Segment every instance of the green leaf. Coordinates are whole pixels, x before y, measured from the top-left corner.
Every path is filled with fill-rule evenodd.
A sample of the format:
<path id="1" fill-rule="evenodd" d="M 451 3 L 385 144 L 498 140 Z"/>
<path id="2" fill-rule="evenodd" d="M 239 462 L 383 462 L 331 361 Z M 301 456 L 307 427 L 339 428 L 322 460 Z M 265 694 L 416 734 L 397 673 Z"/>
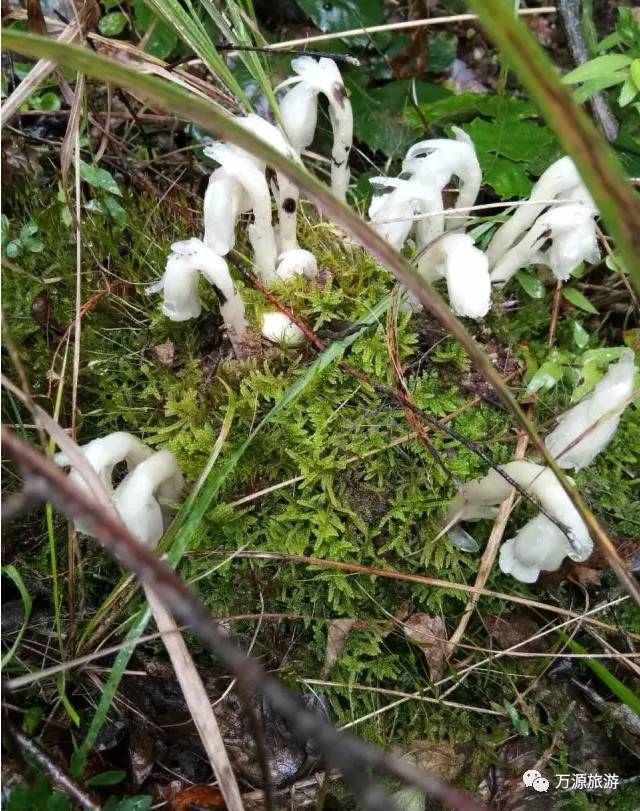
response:
<path id="1" fill-rule="evenodd" d="M 107 195 L 103 198 L 102 202 L 106 211 L 113 220 L 120 226 L 125 226 L 128 221 L 128 216 L 126 211 L 115 197 Z"/>
<path id="2" fill-rule="evenodd" d="M 35 110 L 46 111 L 56 111 L 61 109 L 61 103 L 60 98 L 55 92 L 47 92 L 39 95 L 32 95 L 28 102 L 30 108 Z"/>
<path id="3" fill-rule="evenodd" d="M 19 241 L 14 240 L 8 243 L 5 250 L 6 256 L 11 259 L 16 258 L 20 254 L 21 250 L 21 245 Z"/>
<path id="4" fill-rule="evenodd" d="M 633 61 L 630 67 L 630 76 L 634 83 L 637 89 L 640 91 L 640 58 Z"/>
<path id="5" fill-rule="evenodd" d="M 32 608 L 32 600 L 21 576 L 17 569 L 12 565 L 6 565 L 1 567 L 1 573 L 12 580 L 19 591 L 23 607 L 24 615 L 23 621 L 14 641 L 8 651 L 3 655 L 0 663 L 0 667 L 4 669 L 14 655 L 27 628 Z"/>
<path id="6" fill-rule="evenodd" d="M 504 706 L 508 713 L 515 731 L 521 735 L 528 736 L 530 730 L 528 721 L 520 716 L 515 706 L 506 701 L 505 700 Z"/>
<path id="7" fill-rule="evenodd" d="M 567 287 L 562 289 L 562 294 L 567 301 L 585 312 L 593 314 L 598 314 L 598 310 L 594 306 L 581 292 L 574 288 Z"/>
<path id="8" fill-rule="evenodd" d="M 541 389 L 550 390 L 558 383 L 562 376 L 562 368 L 558 362 L 552 360 L 548 360 L 542 364 L 530 381 L 525 392 L 529 396 Z"/>
<path id="9" fill-rule="evenodd" d="M 613 76 L 592 80 L 581 85 L 581 87 L 574 92 L 574 98 L 577 103 L 582 104 L 590 98 L 596 93 L 625 82 L 625 74 L 620 73 Z"/>
<path id="10" fill-rule="evenodd" d="M 632 61 L 629 57 L 621 54 L 607 54 L 595 58 L 584 63 L 568 73 L 562 79 L 562 84 L 575 84 L 604 78 L 630 65 Z"/>
<path id="11" fill-rule="evenodd" d="M 23 732 L 28 736 L 33 736 L 36 732 L 44 716 L 44 710 L 42 706 L 35 705 L 26 709 L 23 718 L 21 727 Z"/>
<path id="12" fill-rule="evenodd" d="M 444 34 L 436 34 L 431 37 L 429 41 L 429 72 L 436 73 L 440 73 L 448 70 L 455 58 L 457 53 L 458 38 L 456 36 Z"/>
<path id="13" fill-rule="evenodd" d="M 81 161 L 80 164 L 80 174 L 82 179 L 94 188 L 102 189 L 112 195 L 123 196 L 118 185 L 110 173 L 106 170 L 98 166 Z"/>
<path id="14" fill-rule="evenodd" d="M 540 281 L 538 277 L 531 274 L 523 270 L 521 270 L 516 273 L 516 278 L 523 290 L 533 299 L 540 299 L 544 298 L 546 291 L 544 284 Z"/>
<path id="15" fill-rule="evenodd" d="M 483 173 L 483 181 L 486 185 L 491 186 L 500 197 L 507 199 L 512 197 L 523 198 L 528 197 L 533 185 L 526 172 L 523 164 L 514 162 L 504 158 L 485 153 L 478 156 Z"/>
<path id="16" fill-rule="evenodd" d="M 588 345 L 589 341 L 589 333 L 587 332 L 579 321 L 575 321 L 573 325 L 573 338 L 574 342 L 579 349 L 584 349 Z"/>
<path id="17" fill-rule="evenodd" d="M 86 781 L 87 786 L 112 786 L 121 783 L 126 777 L 126 772 L 123 770 L 114 770 L 100 773 L 93 776 Z"/>
<path id="18" fill-rule="evenodd" d="M 21 240 L 24 249 L 32 253 L 41 253 L 44 249 L 44 243 L 38 238 L 28 237 Z"/>
<path id="19" fill-rule="evenodd" d="M 407 109 L 407 123 L 418 128 L 424 128 L 423 118 L 432 124 L 447 120 L 464 121 L 479 115 L 494 119 L 499 117 L 502 121 L 511 120 L 526 119 L 538 115 L 535 106 L 530 101 L 509 97 L 501 97 L 497 95 L 490 95 L 471 93 L 460 93 L 438 100 L 421 104 L 419 106 L 422 117 L 412 108 Z"/>
<path id="20" fill-rule="evenodd" d="M 298 5 L 313 21 L 322 32 L 336 32 L 356 28 L 373 26 L 384 23 L 385 17 L 382 2 L 378 0 L 298 0 Z M 359 40 L 368 39 L 364 37 Z"/>
<path id="21" fill-rule="evenodd" d="M 118 11 L 106 14 L 101 18 L 98 25 L 100 33 L 107 37 L 113 37 L 119 35 L 124 30 L 128 23 L 128 17 L 124 12 Z"/>
<path id="22" fill-rule="evenodd" d="M 622 107 L 629 105 L 635 98 L 639 91 L 639 87 L 632 78 L 630 75 L 625 80 L 620 90 L 618 98 L 618 104 Z"/>
<path id="23" fill-rule="evenodd" d="M 30 237 L 34 235 L 38 232 L 38 228 L 37 224 L 32 221 L 30 221 L 23 226 L 20 231 L 20 239 L 23 240 Z"/>
<path id="24" fill-rule="evenodd" d="M 174 53 L 179 43 L 179 39 L 174 30 L 161 21 L 158 21 L 151 36 L 145 45 L 144 51 L 159 59 L 166 60 Z"/>

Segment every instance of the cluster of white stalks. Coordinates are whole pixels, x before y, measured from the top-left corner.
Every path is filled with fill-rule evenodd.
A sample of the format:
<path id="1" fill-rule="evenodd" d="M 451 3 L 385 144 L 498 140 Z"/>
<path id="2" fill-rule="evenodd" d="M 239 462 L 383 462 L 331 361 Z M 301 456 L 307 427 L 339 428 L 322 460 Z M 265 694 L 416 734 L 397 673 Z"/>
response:
<path id="1" fill-rule="evenodd" d="M 204 153 L 219 165 L 211 175 L 204 199 L 204 234 L 202 239 L 193 239 L 173 244 L 163 277 L 149 292 L 164 292 L 163 312 L 172 320 L 181 321 L 197 317 L 202 310 L 198 287 L 201 274 L 215 287 L 221 302 L 220 311 L 231 340 L 242 341 L 246 331 L 244 304 L 232 280 L 225 257 L 235 247 L 238 223 L 241 217 L 250 218 L 247 233 L 253 252 L 253 269 L 265 285 L 299 275 L 312 278 L 318 274 L 317 262 L 313 254 L 299 247 L 297 239 L 297 218 L 299 190 L 285 175 L 277 171 L 275 182 L 269 184 L 265 162 L 237 146 L 219 142 L 206 147 Z M 334 139 L 331 160 L 332 191 L 344 202 L 349 179 L 348 159 L 352 143 L 353 128 L 352 111 L 341 75 L 334 61 L 303 56 L 291 61 L 296 74 L 277 88 L 286 90 L 280 102 L 282 129 L 254 114 L 235 117 L 237 123 L 290 159 L 300 163 L 302 151 L 311 144 L 316 130 L 318 101 L 320 94 L 327 98 Z M 290 345 L 302 342 L 303 337 L 298 327 L 281 313 L 265 313 L 261 333 L 269 340 Z M 272 196 L 276 201 L 278 222 L 275 227 L 272 220 Z"/>
<path id="2" fill-rule="evenodd" d="M 165 450 L 154 452 L 132 435 L 125 432 L 115 432 L 104 437 L 96 439 L 81 447 L 83 456 L 100 480 L 126 527 L 138 541 L 153 550 L 163 536 L 165 523 L 165 507 L 178 500 L 183 490 L 184 482 L 173 453 Z M 89 495 L 90 489 L 80 470 L 74 467 L 62 452 L 55 456 L 56 464 L 71 468 L 69 478 Z M 122 462 L 126 463 L 128 472 L 121 482 L 114 486 L 114 469 Z M 92 526 L 78 521 L 77 530 L 92 536 Z"/>
<path id="3" fill-rule="evenodd" d="M 500 469 L 529 494 L 536 497 L 548 515 L 539 513 L 502 545 L 499 558 L 499 569 L 525 583 L 535 583 L 541 570 L 556 571 L 566 556 L 577 562 L 586 560 L 594 548 L 587 528 L 551 468 L 526 461 L 513 461 Z M 557 427 L 546 437 L 545 444 L 561 468 L 578 470 L 590 464 L 612 439 L 624 410 L 633 398 L 636 370 L 633 350 L 625 349 L 618 360 L 588 396 L 559 418 Z M 498 505 L 510 495 L 512 485 L 494 469 L 484 477 L 467 483 L 449 505 L 447 524 L 496 517 Z"/>
<path id="4" fill-rule="evenodd" d="M 451 308 L 459 315 L 477 319 L 486 315 L 490 308 L 492 286 L 502 286 L 520 269 L 533 264 L 549 267 L 559 280 L 566 280 L 582 261 L 595 262 L 600 258 L 596 237 L 596 217 L 598 212 L 571 159 L 566 156 L 550 166 L 535 185 L 530 196 L 496 232 L 485 253 L 475 246 L 473 238 L 464 232 L 469 222 L 463 211 L 473 207 L 481 186 L 482 174 L 472 141 L 461 129 L 454 127 L 455 139 L 436 139 L 419 142 L 409 149 L 403 162 L 401 175 L 397 178 L 375 177 L 370 180 L 375 192 L 368 214 L 375 230 L 397 250 L 401 250 L 407 239 L 413 234 L 418 260 L 418 271 L 429 283 L 441 277 L 446 280 Z M 452 210 L 445 210 L 443 192 L 453 179 L 457 182 L 457 196 Z M 421 305 L 410 295 L 409 304 L 416 309 Z"/>

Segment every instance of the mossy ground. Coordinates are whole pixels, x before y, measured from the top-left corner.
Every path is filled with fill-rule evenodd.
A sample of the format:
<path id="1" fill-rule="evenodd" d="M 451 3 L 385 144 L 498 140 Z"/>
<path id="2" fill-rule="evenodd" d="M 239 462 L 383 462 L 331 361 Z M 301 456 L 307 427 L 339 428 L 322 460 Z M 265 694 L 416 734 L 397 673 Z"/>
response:
<path id="1" fill-rule="evenodd" d="M 317 378 L 296 402 L 276 416 L 245 453 L 202 524 L 180 571 L 187 579 L 199 576 L 237 548 L 320 557 L 428 575 L 444 580 L 473 583 L 480 557 L 456 551 L 441 533 L 445 505 L 454 492 L 450 480 L 419 441 L 391 444 L 410 430 L 402 411 L 334 366 Z M 189 480 L 197 478 L 219 432 L 230 397 L 238 398 L 234 421 L 220 461 L 237 449 L 253 426 L 304 371 L 314 355 L 312 349 L 259 349 L 251 360 L 236 362 L 219 336 L 215 296 L 207 289 L 203 315 L 197 321 L 174 325 L 161 314 L 159 296 L 147 296 L 145 286 L 161 276 L 170 242 L 192 236 L 187 225 L 154 199 L 128 199 L 129 226 L 123 229 L 91 213 L 83 219 L 82 301 L 111 285 L 111 290 L 83 317 L 78 436 L 81 443 L 114 430 L 129 430 L 149 443 L 172 450 Z M 278 562 L 236 559 L 196 585 L 216 616 L 259 611 L 299 615 L 302 619 L 264 623 L 254 650 L 288 682 L 320 677 L 326 645 L 326 618 L 348 617 L 369 621 L 367 628 L 350 633 L 345 651 L 330 674 L 333 681 L 411 692 L 430 683 L 422 651 L 399 633 L 385 633 L 384 623 L 404 607 L 443 616 L 451 633 L 467 602 L 462 592 Z M 73 232 L 60 223 L 60 204 L 49 192 L 38 188 L 13 200 L 13 223 L 36 220 L 45 248 L 41 254 L 24 254 L 4 266 L 2 307 L 37 401 L 51 413 L 58 386 L 62 386 L 60 424 L 69 424 L 71 351 L 61 379 L 66 344 L 53 362 L 56 346 L 74 314 L 75 260 Z M 388 273 L 309 209 L 301 228 L 301 243 L 317 255 L 324 285 L 299 281 L 273 290 L 327 340 L 369 311 L 393 285 Z M 469 403 L 476 393 L 468 362 L 459 347 L 426 316 L 401 316 L 398 328 L 400 353 L 415 400 L 435 417 L 444 417 Z M 358 726 L 359 733 L 406 749 L 413 738 L 474 743 L 474 767 L 493 761 L 496 749 L 515 732 L 508 718 L 409 701 Z M 629 408 L 612 445 L 575 479 L 614 537 L 637 537 L 640 515 L 637 496 L 640 425 L 636 408 Z M 473 328 L 482 343 L 492 342 L 502 355 L 521 356 L 524 341 L 530 354 L 544 356 L 551 309 L 549 299 L 534 302 L 516 288 L 509 291 L 519 304 L 509 319 L 495 315 Z M 517 694 L 546 663 L 536 668 L 517 660 L 498 660 L 488 669 L 477 669 L 450 698 L 473 706 L 503 708 L 506 701 L 524 711 Z M 484 400 L 460 414 L 451 425 L 502 463 L 512 458 L 516 436 L 511 419 L 496 402 Z M 92 542 L 83 540 L 82 590 L 87 618 L 96 610 L 118 577 L 117 569 Z M 384 322 L 354 343 L 347 361 L 376 379 L 392 384 Z M 29 538 L 21 540 L 19 567 L 29 588 L 42 595 L 42 575 L 47 569 L 46 528 L 31 520 Z M 341 723 L 356 721 L 392 699 L 357 690 L 326 688 L 334 713 Z M 436 432 L 432 440 L 454 476 L 463 481 L 486 472 L 486 464 L 461 444 Z M 534 416 L 544 423 L 569 403 L 572 387 L 562 384 L 535 403 Z M 513 609 L 502 600 L 484 598 L 464 640 L 487 644 L 481 617 Z M 493 569 L 487 588 L 540 599 L 540 587 L 527 587 Z M 549 743 L 555 720 L 538 714 L 532 701 L 526 717 L 542 751 Z M 266 305 L 263 295 L 238 278 L 253 328 Z M 237 509 L 229 505 L 241 497 L 299 475 L 305 478 Z M 561 315 L 557 346 L 570 352 L 574 312 Z M 8 394 L 3 402 L 6 422 L 29 423 L 25 413 Z M 153 347 L 171 340 L 176 354 L 171 367 L 160 364 Z M 568 607 L 577 595 L 565 582 L 548 598 Z M 66 528 L 59 516 L 54 527 L 60 561 L 66 560 Z M 626 626 L 640 631 L 638 611 L 625 607 Z M 46 300 L 46 321 L 34 319 L 33 304 Z M 491 526 L 482 523 L 475 534 L 482 546 Z M 472 788 L 480 768 L 469 768 L 466 780 Z M 256 623 L 244 623 L 237 630 L 250 637 Z M 517 394 L 525 389 L 519 374 L 511 383 Z M 614 578 L 605 573 L 604 587 L 614 587 Z M 355 462 L 350 458 L 376 452 Z"/>

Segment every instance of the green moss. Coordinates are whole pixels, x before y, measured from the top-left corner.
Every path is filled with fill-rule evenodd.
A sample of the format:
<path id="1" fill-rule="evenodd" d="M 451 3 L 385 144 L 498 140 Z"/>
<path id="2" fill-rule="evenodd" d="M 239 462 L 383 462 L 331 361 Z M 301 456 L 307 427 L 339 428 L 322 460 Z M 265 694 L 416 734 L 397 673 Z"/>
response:
<path id="1" fill-rule="evenodd" d="M 441 533 L 443 516 L 454 485 L 419 441 L 394 442 L 410 430 L 401 409 L 333 366 L 317 379 L 294 404 L 275 417 L 242 458 L 199 528 L 194 546 L 183 562 L 182 574 L 189 579 L 205 573 L 220 559 L 214 555 L 243 547 L 276 553 L 310 555 L 376 567 L 392 567 L 457 583 L 474 581 L 479 558 L 456 551 Z M 310 348 L 265 351 L 242 363 L 235 362 L 218 338 L 214 294 L 205 292 L 205 314 L 197 321 L 174 325 L 160 314 L 160 296 L 146 296 L 143 287 L 161 276 L 170 242 L 189 236 L 185 224 L 167 216 L 155 200 L 126 200 L 131 227 L 125 231 L 92 214 L 83 219 L 82 299 L 105 292 L 83 318 L 79 408 L 79 440 L 83 442 L 117 429 L 130 430 L 156 446 L 172 449 L 189 480 L 197 478 L 218 434 L 231 391 L 237 399 L 236 415 L 220 461 L 238 449 L 253 426 L 304 372 L 314 354 Z M 456 626 L 467 600 L 462 592 L 279 562 L 238 559 L 197 583 L 201 596 L 217 616 L 260 610 L 302 615 L 306 620 L 297 623 L 284 677 L 290 681 L 320 673 L 326 645 L 326 623 L 314 620 L 343 616 L 369 620 L 370 627 L 352 634 L 332 675 L 335 680 L 411 692 L 430 683 L 423 653 L 397 632 L 383 633 L 384 623 L 405 606 L 445 616 L 450 633 Z M 48 388 L 59 386 L 64 346 L 53 361 L 61 332 L 74 318 L 75 257 L 72 235 L 60 225 L 58 203 L 42 191 L 14 203 L 14 210 L 36 219 L 46 249 L 41 255 L 24 255 L 6 268 L 3 287 L 7 320 L 39 403 L 52 412 Z M 301 243 L 316 254 L 321 268 L 331 274 L 323 287 L 300 280 L 273 291 L 328 340 L 367 312 L 393 284 L 387 272 L 310 213 L 302 226 Z M 401 361 L 408 363 L 408 383 L 418 404 L 438 418 L 465 407 L 474 395 L 461 384 L 470 367 L 460 347 L 450 338 L 425 353 L 422 343 L 429 320 L 401 316 L 398 329 Z M 640 523 L 640 508 L 632 506 L 640 443 L 638 411 L 629 409 L 609 450 L 575 478 L 614 535 L 633 537 Z M 468 742 L 509 727 L 507 720 L 443 706 L 406 702 L 359 729 L 386 743 L 412 736 Z M 499 463 L 510 460 L 515 438 L 511 420 L 500 407 L 484 402 L 462 411 L 451 427 L 479 444 Z M 530 302 L 512 319 L 490 318 L 478 336 L 514 346 L 524 338 L 543 340 L 548 326 L 548 302 Z M 492 673 L 476 672 L 456 691 L 455 700 L 486 707 L 515 697 L 514 681 L 499 663 Z M 392 383 L 383 324 L 359 338 L 349 352 L 348 361 L 380 381 Z M 485 463 L 461 444 L 438 432 L 431 439 L 454 476 L 463 481 L 487 472 Z M 327 691 L 338 719 L 346 723 L 376 710 L 393 699 L 373 693 L 333 689 Z M 85 592 L 92 609 L 107 595 L 117 568 L 89 543 L 90 566 L 84 566 Z M 537 592 L 493 570 L 488 587 L 537 598 Z M 252 325 L 266 307 L 263 296 L 239 278 Z M 228 505 L 246 495 L 301 475 L 303 479 L 237 509 Z M 31 306 L 43 294 L 52 302 L 49 327 L 34 320 Z M 545 395 L 536 410 L 546 420 L 567 396 L 561 391 Z M 169 368 L 159 364 L 153 348 L 169 339 L 175 345 L 175 363 Z M 69 425 L 70 361 L 66 364 L 60 423 Z M 503 600 L 483 600 L 483 613 L 505 611 Z M 260 651 L 270 663 L 281 666 L 276 647 Z M 477 526 L 478 541 L 485 541 L 491 525 L 485 521 Z M 15 403 L 4 401 L 8 421 L 15 421 Z M 42 570 L 43 558 L 35 551 L 29 566 Z M 524 666 L 515 661 L 507 668 L 516 678 Z M 60 558 L 64 561 L 66 540 L 60 531 Z M 559 341 L 571 340 L 566 330 L 559 330 Z"/>

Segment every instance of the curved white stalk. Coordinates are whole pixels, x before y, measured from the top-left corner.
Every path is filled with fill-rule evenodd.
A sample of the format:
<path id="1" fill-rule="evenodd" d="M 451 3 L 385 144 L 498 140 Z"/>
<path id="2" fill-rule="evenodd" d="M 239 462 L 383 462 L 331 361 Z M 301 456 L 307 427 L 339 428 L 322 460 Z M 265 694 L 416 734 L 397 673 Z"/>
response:
<path id="1" fill-rule="evenodd" d="M 576 561 L 583 561 L 592 553 L 593 545 L 587 527 L 553 472 L 548 468 L 525 461 L 514 461 L 500 468 L 521 487 L 536 497 L 551 516 L 567 527 L 571 535 L 571 545 L 563 532 L 543 514 L 538 514 L 501 547 L 499 563 L 501 570 L 523 582 L 534 583 L 541 570 L 556 571 L 566 555 Z M 495 517 L 498 505 L 510 495 L 511 486 L 496 470 L 491 470 L 485 477 L 467 483 L 453 500 L 449 508 L 447 522 L 470 521 Z"/>
<path id="2" fill-rule="evenodd" d="M 277 276 L 283 280 L 289 280 L 297 275 L 304 275 L 306 278 L 311 279 L 317 276 L 318 270 L 317 261 L 314 255 L 310 252 L 303 249 L 298 248 L 285 251 L 279 255 L 276 271 Z"/>
<path id="3" fill-rule="evenodd" d="M 240 215 L 250 208 L 250 202 L 241 184 L 229 175 L 224 168 L 220 167 L 211 174 L 204 197 L 204 234 L 203 241 L 205 245 L 219 255 L 224 256 L 236 245 L 236 226 Z"/>
<path id="4" fill-rule="evenodd" d="M 578 470 L 590 464 L 600 452 L 606 448 L 615 433 L 624 410 L 629 403 L 634 390 L 634 380 L 636 373 L 634 352 L 630 349 L 625 349 L 617 363 L 611 365 L 607 373 L 590 394 L 574 407 L 559 417 L 557 427 L 545 438 L 545 444 L 562 468 L 573 468 Z"/>
<path id="5" fill-rule="evenodd" d="M 369 210 L 369 215 L 373 229 L 394 248 L 400 251 L 417 221 L 418 239 L 419 250 L 444 231 L 444 215 L 442 211 L 442 198 L 440 192 L 423 183 L 413 179 L 409 180 L 398 178 L 376 177 L 369 180 L 375 189 L 392 188 L 385 194 L 377 194 L 373 197 Z M 437 215 L 422 220 L 414 221 L 415 216 L 432 212 Z"/>
<path id="6" fill-rule="evenodd" d="M 152 451 L 134 436 L 126 432 L 114 432 L 106 436 L 91 441 L 80 448 L 87 461 L 99 477 L 107 492 L 112 496 L 114 490 L 113 485 L 113 472 L 116 465 L 122 462 L 126 462 L 128 470 L 132 470 L 151 456 Z M 91 491 L 80 472 L 72 466 L 68 478 L 79 488 L 90 495 Z M 91 523 L 86 524 L 82 521 L 76 521 L 76 529 L 85 534 L 91 534 L 93 527 Z M 54 456 L 54 461 L 61 466 L 69 466 L 69 461 L 64 453 L 59 453 Z"/>
<path id="7" fill-rule="evenodd" d="M 548 201 L 556 199 L 569 199 L 589 205 L 593 210 L 597 210 L 589 193 L 584 185 L 571 157 L 565 156 L 548 167 L 533 187 L 529 199 L 531 205 L 519 206 L 507 221 L 498 228 L 487 250 L 487 255 L 492 269 L 523 233 L 528 230 L 548 205 Z"/>
<path id="8" fill-rule="evenodd" d="M 600 251 L 597 243 L 595 217 L 597 212 L 585 205 L 572 203 L 553 207 L 539 217 L 522 239 L 502 256 L 496 263 L 491 272 L 491 283 L 505 284 L 519 269 L 533 263 L 546 265 L 551 268 L 556 278 L 563 281 L 568 279 L 573 271 L 582 261 L 595 262 L 600 259 Z M 539 252 L 549 239 L 552 245 L 545 251 Z"/>
<path id="9" fill-rule="evenodd" d="M 335 62 L 328 58 L 315 59 L 309 56 L 293 58 L 291 65 L 297 75 L 289 78 L 276 89 L 293 86 L 280 101 L 280 110 L 287 138 L 299 154 L 311 144 L 316 130 L 318 94 L 326 96 L 329 106 L 329 115 L 333 131 L 332 163 L 331 168 L 331 187 L 334 194 L 340 200 L 345 201 L 350 174 L 348 160 L 353 138 L 353 119 L 352 110 L 340 72 Z"/>
<path id="10" fill-rule="evenodd" d="M 173 321 L 183 321 L 199 316 L 201 311 L 201 302 L 198 287 L 200 273 L 217 289 L 220 300 L 220 311 L 226 327 L 238 340 L 242 340 L 246 331 L 246 325 L 243 301 L 234 284 L 225 260 L 209 248 L 200 240 L 194 238 L 172 244 L 172 252 L 168 257 L 165 273 L 160 283 L 154 286 L 154 290 L 162 289 L 164 294 L 163 305 L 163 313 Z"/>
<path id="11" fill-rule="evenodd" d="M 222 143 L 217 143 L 205 148 L 205 153 L 221 164 L 227 174 L 240 184 L 246 193 L 251 205 L 254 221 L 248 228 L 248 235 L 255 254 L 255 268 L 264 282 L 271 282 L 275 277 L 275 264 L 277 253 L 274 230 L 272 225 L 271 208 L 271 197 L 264 172 L 250 159 L 243 157 L 242 152 Z"/>
<path id="12" fill-rule="evenodd" d="M 489 310 L 491 302 L 491 281 L 489 276 L 487 256 L 475 246 L 473 238 L 466 234 L 445 234 L 419 258 L 418 271 L 429 281 L 442 277 L 446 279 L 450 305 L 457 315 L 476 319 L 484 317 Z"/>
<path id="13" fill-rule="evenodd" d="M 288 346 L 296 346 L 304 343 L 306 339 L 301 329 L 290 319 L 283 313 L 279 311 L 268 312 L 263 315 L 261 332 L 262 336 L 271 342 Z"/>
<path id="14" fill-rule="evenodd" d="M 175 501 L 180 495 L 184 486 L 184 481 L 173 454 L 165 450 L 160 450 L 134 468 L 118 486 L 113 495 L 113 502 L 124 523 L 132 534 L 144 545 L 150 548 L 155 548 L 162 537 L 164 530 L 163 514 L 157 496 L 170 501 Z"/>
<path id="15" fill-rule="evenodd" d="M 437 189 L 440 195 L 452 177 L 458 177 L 459 189 L 454 209 L 459 209 L 473 206 L 479 192 L 482 180 L 482 174 L 473 143 L 467 134 L 461 129 L 453 127 L 457 139 L 431 139 L 416 143 L 407 151 L 402 167 L 403 172 L 407 172 L 419 182 L 427 184 L 432 191 Z M 446 230 L 462 229 L 467 223 L 469 219 L 462 215 L 458 217 L 447 217 Z"/>

